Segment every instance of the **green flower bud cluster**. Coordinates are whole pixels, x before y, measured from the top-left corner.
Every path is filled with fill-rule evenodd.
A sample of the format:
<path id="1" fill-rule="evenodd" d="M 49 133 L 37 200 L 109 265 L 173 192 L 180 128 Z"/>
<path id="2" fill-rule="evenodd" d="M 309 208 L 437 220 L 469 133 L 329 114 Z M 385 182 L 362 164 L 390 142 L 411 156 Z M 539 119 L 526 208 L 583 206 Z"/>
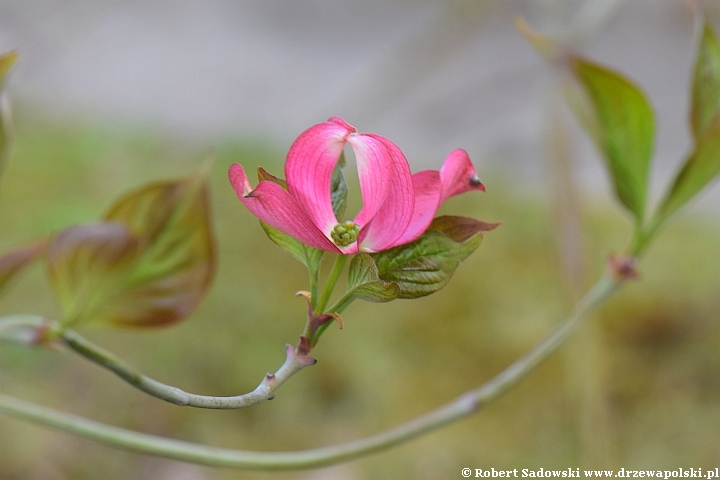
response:
<path id="1" fill-rule="evenodd" d="M 359 233 L 360 227 L 350 220 L 337 224 L 333 229 L 331 233 L 331 237 L 334 243 L 339 246 L 344 247 L 356 242 Z"/>

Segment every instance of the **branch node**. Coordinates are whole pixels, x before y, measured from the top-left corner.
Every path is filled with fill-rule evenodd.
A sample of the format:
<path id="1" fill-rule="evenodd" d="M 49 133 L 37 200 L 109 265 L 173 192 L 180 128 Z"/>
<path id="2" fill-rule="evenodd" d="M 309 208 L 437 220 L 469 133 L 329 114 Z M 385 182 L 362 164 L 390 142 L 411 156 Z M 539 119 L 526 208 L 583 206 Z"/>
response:
<path id="1" fill-rule="evenodd" d="M 616 256 L 613 254 L 608 255 L 608 265 L 609 273 L 612 279 L 617 282 L 636 279 L 639 277 L 639 273 L 636 268 L 637 261 L 635 257 L 625 256 Z"/>

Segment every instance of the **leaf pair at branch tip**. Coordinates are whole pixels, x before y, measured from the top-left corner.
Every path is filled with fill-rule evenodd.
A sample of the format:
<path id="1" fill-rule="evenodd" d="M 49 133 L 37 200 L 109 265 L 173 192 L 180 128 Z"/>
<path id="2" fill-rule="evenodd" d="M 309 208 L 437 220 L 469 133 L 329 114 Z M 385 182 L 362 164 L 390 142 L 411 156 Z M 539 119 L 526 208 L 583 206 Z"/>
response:
<path id="1" fill-rule="evenodd" d="M 209 289 L 216 267 L 216 247 L 210 212 L 208 179 L 206 175 L 196 174 L 177 180 L 152 183 L 125 196 L 116 202 L 100 222 L 71 227 L 60 233 L 51 244 L 48 251 L 48 272 L 51 284 L 60 302 L 65 326 L 89 322 L 98 322 L 129 326 L 148 326 L 174 323 L 186 317 L 195 310 Z"/>
<path id="2" fill-rule="evenodd" d="M 634 216 L 638 226 L 643 225 L 647 203 L 648 186 L 655 131 L 655 120 L 650 103 L 639 87 L 619 73 L 571 53 L 570 49 L 550 37 L 534 31 L 523 19 L 516 19 L 515 24 L 517 29 L 539 53 L 544 58 L 563 73 L 568 72 L 572 78 L 563 85 L 568 104 L 578 120 L 595 143 L 606 164 L 617 198 Z"/>
<path id="3" fill-rule="evenodd" d="M 637 228 L 645 228 L 649 178 L 655 131 L 655 120 L 649 101 L 636 85 L 618 73 L 579 57 L 569 57 L 570 70 L 581 88 L 567 87 L 568 101 L 577 118 L 596 143 L 605 160 L 613 182 L 616 195 L 624 206 L 635 216 Z M 684 205 L 720 175 L 720 47 L 712 27 L 705 22 L 701 31 L 692 81 L 690 124 L 694 142 L 691 153 L 672 182 L 655 215 L 648 223 L 648 230 L 655 229 L 668 217 Z M 516 23 L 520 31 L 542 55 L 552 61 L 554 56 L 547 53 L 558 50 L 551 39 L 533 31 L 522 21 Z"/>

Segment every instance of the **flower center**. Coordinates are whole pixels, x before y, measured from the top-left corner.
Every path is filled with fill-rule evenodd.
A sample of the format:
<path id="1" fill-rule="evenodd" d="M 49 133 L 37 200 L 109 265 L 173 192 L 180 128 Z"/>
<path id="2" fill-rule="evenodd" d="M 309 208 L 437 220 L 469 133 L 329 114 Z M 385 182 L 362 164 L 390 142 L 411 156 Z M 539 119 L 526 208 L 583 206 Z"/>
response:
<path id="1" fill-rule="evenodd" d="M 331 233 L 331 237 L 334 243 L 338 246 L 345 247 L 357 241 L 357 237 L 360 229 L 358 225 L 349 220 L 342 223 L 336 224 Z"/>

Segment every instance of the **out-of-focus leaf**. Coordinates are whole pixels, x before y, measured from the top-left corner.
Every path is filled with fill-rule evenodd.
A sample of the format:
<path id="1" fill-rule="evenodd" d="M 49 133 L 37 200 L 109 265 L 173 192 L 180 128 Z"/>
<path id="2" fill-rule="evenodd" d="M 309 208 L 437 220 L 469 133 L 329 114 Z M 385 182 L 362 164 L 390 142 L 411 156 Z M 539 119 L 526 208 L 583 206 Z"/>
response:
<path id="1" fill-rule="evenodd" d="M 90 320 L 107 320 L 109 316 L 114 316 L 115 310 L 123 307 L 132 309 L 134 306 L 124 306 L 118 301 L 127 287 L 127 280 L 139 255 L 139 241 L 126 225 L 119 223 L 95 223 L 70 227 L 59 234 L 53 241 L 48 250 L 48 275 L 63 313 L 62 323 L 68 325 Z"/>
<path id="2" fill-rule="evenodd" d="M 6 163 L 9 157 L 12 140 L 12 132 L 10 122 L 10 113 L 9 105 L 3 94 L 4 85 L 8 74 L 16 62 L 18 57 L 17 53 L 13 51 L 0 56 L 0 179 Z"/>
<path id="3" fill-rule="evenodd" d="M 611 175 L 618 198 L 635 216 L 638 223 L 642 223 L 646 206 L 649 174 L 654 141 L 655 125 L 654 115 L 648 100 L 638 87 L 618 73 L 580 58 L 574 58 L 571 63 L 572 69 L 587 96 L 587 102 L 571 101 L 571 106 L 592 137 L 605 159 Z"/>
<path id="4" fill-rule="evenodd" d="M 410 243 L 377 253 L 370 254 L 378 269 L 378 277 L 385 282 L 398 284 L 399 290 L 398 298 L 408 299 L 421 297 L 436 292 L 447 284 L 460 262 L 472 253 L 481 243 L 484 229 L 493 229 L 492 225 L 479 222 L 476 226 L 476 232 L 471 234 L 471 228 L 460 225 L 467 220 L 462 217 L 440 217 L 421 237 Z"/>
<path id="5" fill-rule="evenodd" d="M 372 258 L 368 254 L 362 253 L 355 256 L 350 263 L 348 274 L 348 282 L 346 298 L 350 301 L 356 299 L 363 300 L 375 303 L 383 303 L 396 299 L 400 293 L 399 287 L 394 283 L 386 282 L 379 278 L 378 273 L 378 269 Z"/>
<path id="6" fill-rule="evenodd" d="M 660 222 L 684 205 L 720 174 L 720 48 L 716 37 L 711 27 L 705 23 L 699 45 L 693 80 L 691 115 L 691 124 L 695 142 L 693 150 L 675 179 L 657 213 Z"/>
<path id="7" fill-rule="evenodd" d="M 664 218 L 670 215 L 686 203 L 720 174 L 720 121 L 716 121 L 713 125 L 707 128 L 702 136 L 697 140 L 695 149 L 677 176 L 659 210 L 658 215 Z"/>
<path id="8" fill-rule="evenodd" d="M 337 220 L 341 222 L 347 206 L 347 201 L 348 189 L 342 170 L 346 163 L 344 153 L 341 154 L 335 167 L 331 181 L 331 198 L 333 210 Z"/>
<path id="9" fill-rule="evenodd" d="M 0 87 L 1 89 L 4 85 L 5 80 L 9 72 L 16 62 L 18 57 L 17 52 L 13 51 L 7 53 L 0 56 Z"/>
<path id="10" fill-rule="evenodd" d="M 278 246 L 291 254 L 308 268 L 314 274 L 319 267 L 322 256 L 324 252 L 322 250 L 314 248 L 304 244 L 293 237 L 282 232 L 261 221 L 260 223 L 263 229 L 270 240 Z"/>
<path id="11" fill-rule="evenodd" d="M 197 174 L 181 179 L 150 184 L 120 199 L 105 216 L 103 223 L 73 227 L 61 233 L 51 245 L 48 255 L 50 280 L 62 306 L 64 326 L 92 321 L 131 326 L 163 325 L 179 321 L 194 311 L 206 294 L 212 281 L 216 267 L 215 237 L 211 222 L 207 175 Z"/>
<path id="12" fill-rule="evenodd" d="M 6 253 L 0 257 L 0 296 L 9 284 L 22 270 L 44 254 L 47 242 L 42 240 Z"/>
<path id="13" fill-rule="evenodd" d="M 715 34 L 709 24 L 705 24 L 703 30 L 698 48 L 697 56 L 694 71 L 692 90 L 691 121 L 692 130 L 696 140 L 703 136 L 707 129 L 718 120 L 718 114 L 720 110 L 720 48 Z"/>
<path id="14" fill-rule="evenodd" d="M 561 50 L 560 44 L 552 38 L 533 29 L 523 17 L 516 17 L 513 22 L 515 27 L 535 49 L 542 57 L 551 62 L 555 60 Z"/>

